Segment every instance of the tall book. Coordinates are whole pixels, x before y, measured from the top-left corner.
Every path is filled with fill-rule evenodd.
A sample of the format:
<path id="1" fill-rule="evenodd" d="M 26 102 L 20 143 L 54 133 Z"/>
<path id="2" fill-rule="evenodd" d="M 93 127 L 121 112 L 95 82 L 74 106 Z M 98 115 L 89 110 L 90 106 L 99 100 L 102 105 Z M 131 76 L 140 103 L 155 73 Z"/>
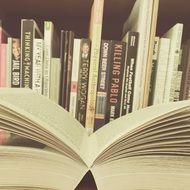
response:
<path id="1" fill-rule="evenodd" d="M 159 104 L 164 103 L 164 99 L 165 85 L 167 74 L 167 68 L 169 59 L 170 43 L 171 40 L 169 38 L 165 38 L 161 37 L 159 41 L 158 56 L 156 69 L 155 67 L 155 84 L 152 88 L 152 104 Z"/>
<path id="2" fill-rule="evenodd" d="M 168 38 L 171 40 L 170 45 L 169 59 L 168 62 L 166 79 L 164 96 L 164 100 L 165 102 L 174 101 L 175 88 L 175 84 L 176 80 L 179 60 L 180 56 L 181 44 L 183 29 L 183 24 L 179 23 L 177 23 L 168 30 L 163 36 L 163 37 Z"/>
<path id="3" fill-rule="evenodd" d="M 112 41 L 111 63 L 110 70 L 110 75 L 108 80 L 109 86 L 108 85 L 107 99 L 108 97 L 106 108 L 106 114 L 105 119 L 106 117 L 106 123 L 110 122 L 119 117 L 120 117 L 120 110 L 122 95 L 123 78 L 125 65 L 126 45 L 126 43 L 121 41 Z"/>
<path id="4" fill-rule="evenodd" d="M 54 57 L 58 57 L 59 55 L 59 39 L 55 30 L 53 22 L 49 21 L 44 21 L 44 55 L 43 72 L 43 95 L 44 95 L 49 98 L 50 96 L 50 82 L 51 58 Z"/>
<path id="5" fill-rule="evenodd" d="M 138 32 L 128 31 L 126 35 L 124 36 L 122 40 L 125 42 L 126 42 L 126 51 L 125 60 L 123 81 L 122 88 L 121 103 L 120 114 L 121 116 L 129 113 L 132 112 L 133 104 L 133 97 L 134 91 L 135 77 L 136 69 L 138 44 L 139 38 L 139 34 Z"/>
<path id="6" fill-rule="evenodd" d="M 159 0 L 136 0 L 136 1 L 129 17 L 124 24 L 123 29 L 123 35 L 125 35 L 127 31 L 134 31 L 139 32 L 139 40 L 137 60 L 136 70 L 135 77 L 135 82 L 133 100 L 133 111 L 139 109 L 148 105 L 148 100 L 150 80 L 151 75 L 152 63 L 152 55 L 154 43 L 154 37 L 155 37 L 157 17 Z"/>
<path id="7" fill-rule="evenodd" d="M 32 76 L 33 58 L 33 50 L 34 38 L 43 38 L 43 36 L 39 28 L 38 27 L 36 22 L 32 19 L 22 19 L 21 22 L 21 87 L 28 88 L 32 88 Z"/>
<path id="8" fill-rule="evenodd" d="M 111 73 L 110 69 L 111 65 L 111 59 L 112 45 L 112 41 L 110 40 L 102 40 L 101 43 L 100 62 L 99 66 L 98 81 L 97 91 L 96 106 L 95 119 L 94 126 L 94 130 L 96 130 L 103 126 L 105 123 L 106 125 L 106 109 L 108 98 L 107 94 L 108 92 L 109 84 L 109 80 Z"/>
<path id="9" fill-rule="evenodd" d="M 95 112 L 96 100 L 97 84 L 98 76 L 99 60 L 100 52 L 101 38 L 102 28 L 103 16 L 104 4 L 104 0 L 94 0 L 91 11 L 91 17 L 90 24 L 89 37 L 91 40 L 91 49 L 90 62 L 89 81 L 88 92 L 87 109 L 85 126 L 89 132 L 89 133 L 93 133 L 94 123 Z"/>

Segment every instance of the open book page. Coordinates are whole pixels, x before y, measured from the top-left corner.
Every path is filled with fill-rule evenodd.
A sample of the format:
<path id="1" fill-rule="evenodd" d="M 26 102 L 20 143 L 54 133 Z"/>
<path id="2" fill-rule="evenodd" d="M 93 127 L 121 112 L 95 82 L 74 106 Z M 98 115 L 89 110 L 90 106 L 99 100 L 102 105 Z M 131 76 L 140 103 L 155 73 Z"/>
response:
<path id="1" fill-rule="evenodd" d="M 1 180 L 0 189 L 6 189 L 6 187 L 11 187 L 15 190 L 17 186 L 18 187 L 29 187 L 35 189 L 54 189 L 58 190 L 65 189 L 74 189 L 78 185 L 82 178 L 84 176 L 88 169 L 84 164 L 80 164 L 65 156 L 59 154 L 44 150 L 29 148 L 18 147 L 0 146 L 0 169 L 1 167 L 0 178 Z"/>
<path id="2" fill-rule="evenodd" d="M 179 119 L 185 115 L 189 116 L 190 112 L 189 108 L 190 106 L 190 101 L 179 101 L 181 102 L 170 103 L 148 107 L 132 113 L 115 120 L 115 121 L 111 122 L 97 131 L 96 133 L 92 134 L 89 140 L 91 144 L 93 151 L 90 152 L 89 157 L 91 165 L 103 162 L 103 158 L 109 157 L 110 154 L 113 157 L 118 155 L 113 155 L 114 151 L 114 145 L 116 149 L 120 155 L 119 148 L 122 148 L 127 151 L 126 147 L 122 147 L 123 142 L 123 146 L 129 145 L 131 140 L 135 142 L 137 138 L 143 139 L 143 135 L 148 135 L 149 131 L 147 130 L 156 130 L 156 126 L 159 129 L 163 126 L 165 121 L 165 125 L 172 126 L 172 122 L 178 116 L 175 114 L 179 114 Z M 188 119 L 184 117 L 183 122 Z M 178 124 L 175 121 L 176 128 Z M 154 136 L 153 139 L 156 140 L 156 136 Z M 159 131 L 156 131 L 155 134 L 159 133 Z M 183 124 L 179 123 L 179 126 Z M 162 122 L 162 124 L 158 124 Z M 185 112 L 182 114 L 180 113 Z M 141 137 L 142 134 L 142 138 Z"/>
<path id="3" fill-rule="evenodd" d="M 11 113 L 10 120 L 12 117 L 13 121 L 16 117 L 18 123 L 14 122 L 12 127 L 16 126 L 18 131 L 25 129 L 26 134 L 31 131 L 31 135 L 38 135 L 39 137 L 44 135 L 48 137 L 54 142 L 58 142 L 57 147 L 62 143 L 62 147 L 64 148 L 73 155 L 77 153 L 79 156 L 81 153 L 84 158 L 86 156 L 82 153 L 80 151 L 81 144 L 84 144 L 85 139 L 88 137 L 86 132 L 80 123 L 76 120 L 68 113 L 62 108 L 51 101 L 44 97 L 39 95 L 31 90 L 27 89 L 1 89 L 0 94 L 0 111 L 4 110 L 5 114 L 10 115 Z M 22 125 L 22 127 L 19 129 L 19 125 Z M 1 118 L 1 124 L 3 121 Z M 79 157 L 74 159 L 80 158 Z M 3 115 L 0 116 L 3 117 Z"/>
<path id="4" fill-rule="evenodd" d="M 122 190 L 126 187 L 125 189 L 142 190 L 170 190 L 168 189 L 177 190 L 189 190 L 190 184 L 190 157 L 180 156 L 140 156 L 138 157 L 131 157 L 105 164 L 94 167 L 91 170 L 96 182 L 96 184 L 99 190 L 108 190 L 113 189 Z"/>

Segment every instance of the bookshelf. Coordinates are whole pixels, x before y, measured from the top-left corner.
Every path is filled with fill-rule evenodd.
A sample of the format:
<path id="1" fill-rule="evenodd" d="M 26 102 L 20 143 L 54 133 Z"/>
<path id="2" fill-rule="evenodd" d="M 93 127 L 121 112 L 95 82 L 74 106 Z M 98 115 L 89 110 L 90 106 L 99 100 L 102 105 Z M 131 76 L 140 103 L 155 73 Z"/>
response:
<path id="1" fill-rule="evenodd" d="M 88 33 L 89 24 L 90 16 L 90 12 L 93 0 L 51 0 L 47 1 L 43 0 L 32 0 L 28 1 L 24 0 L 1 0 L 0 15 L 3 19 L 3 25 L 10 35 L 15 37 L 20 36 L 20 20 L 23 18 L 31 18 L 35 20 L 43 32 L 43 20 L 49 20 L 53 21 L 58 32 L 59 31 L 65 28 L 69 30 L 74 30 L 77 38 L 87 37 Z M 183 40 L 190 37 L 190 24 L 189 19 L 190 1 L 186 0 L 177 1 L 169 0 L 160 0 L 158 15 L 157 28 L 156 34 L 160 36 L 169 28 L 176 23 L 180 22 L 184 24 Z M 102 36 L 103 39 L 110 39 L 119 40 L 121 39 L 122 27 L 124 22 L 128 17 L 133 6 L 136 0 L 105 0 L 104 14 Z M 95 189 L 91 174 L 87 174 L 85 179 L 82 182 L 77 189 L 84 189 L 86 185 L 90 187 L 90 190 Z"/>

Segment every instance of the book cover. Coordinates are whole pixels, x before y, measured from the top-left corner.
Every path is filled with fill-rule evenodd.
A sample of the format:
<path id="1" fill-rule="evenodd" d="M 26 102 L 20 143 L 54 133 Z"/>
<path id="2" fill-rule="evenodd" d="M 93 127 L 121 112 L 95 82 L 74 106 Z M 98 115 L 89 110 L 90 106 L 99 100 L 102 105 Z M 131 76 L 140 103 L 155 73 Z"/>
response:
<path id="1" fill-rule="evenodd" d="M 126 47 L 126 43 L 121 41 L 113 41 L 112 43 L 111 62 L 110 72 L 110 76 L 108 80 L 109 85 L 107 95 L 108 98 L 106 108 L 106 123 L 110 122 L 119 117 L 120 115 L 121 98 L 122 94 L 122 90 L 123 78 L 125 63 Z"/>
<path id="2" fill-rule="evenodd" d="M 32 76 L 33 58 L 33 50 L 34 38 L 36 37 L 43 38 L 43 36 L 39 28 L 38 27 L 36 22 L 32 19 L 22 19 L 21 22 L 21 87 L 28 88 L 32 88 Z"/>
<path id="3" fill-rule="evenodd" d="M 132 112 L 133 104 L 134 87 L 135 81 L 135 76 L 136 68 L 138 44 L 139 37 L 139 33 L 138 32 L 134 32 L 130 31 L 123 37 L 123 41 L 126 42 L 126 51 L 125 62 L 123 78 L 122 91 L 121 102 L 120 115 L 124 115 L 129 113 Z"/>
<path id="4" fill-rule="evenodd" d="M 76 117 L 80 123 L 85 127 L 87 109 L 88 91 L 89 79 L 90 61 L 90 56 L 91 44 L 89 39 L 82 38 L 81 40 L 80 53 L 79 69 L 78 84 L 77 100 L 77 104 Z"/>
<path id="5" fill-rule="evenodd" d="M 101 43 L 100 62 L 99 66 L 98 81 L 97 91 L 96 106 L 95 118 L 94 125 L 94 130 L 96 130 L 103 126 L 106 122 L 105 118 L 106 114 L 106 107 L 108 99 L 107 95 L 109 84 L 110 73 L 111 65 L 111 59 L 112 45 L 112 41 L 110 40 L 102 40 Z"/>

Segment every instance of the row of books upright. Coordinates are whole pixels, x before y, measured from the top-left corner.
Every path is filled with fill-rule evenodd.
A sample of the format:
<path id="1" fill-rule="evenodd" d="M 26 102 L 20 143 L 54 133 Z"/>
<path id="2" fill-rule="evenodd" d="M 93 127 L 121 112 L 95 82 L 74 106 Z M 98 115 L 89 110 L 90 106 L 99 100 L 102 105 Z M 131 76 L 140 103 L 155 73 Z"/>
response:
<path id="1" fill-rule="evenodd" d="M 61 30 L 60 39 L 56 33 L 52 22 L 44 21 L 44 34 L 41 33 L 35 21 L 31 19 L 21 19 L 21 38 L 14 38 L 8 37 L 7 43 L 1 43 L 6 47 L 1 53 L 1 57 L 4 57 L 4 62 L 1 61 L 1 67 L 6 68 L 1 76 L 1 87 L 12 87 L 17 88 L 19 87 L 30 88 L 54 101 L 70 112 L 72 116 L 79 120 L 82 125 L 86 126 L 86 116 L 88 93 L 90 62 L 91 43 L 90 39 L 86 38 L 78 39 L 74 37 L 74 32 Z M 133 97 L 134 77 L 139 35 L 138 32 L 128 32 L 123 39 L 123 41 L 105 40 L 101 40 L 99 66 L 97 76 L 97 97 L 94 124 L 96 129 L 124 114 L 131 112 L 132 110 L 131 106 Z"/>
<path id="2" fill-rule="evenodd" d="M 163 36 L 159 37 L 155 37 L 154 47 L 153 54 L 153 58 L 152 75 L 150 84 L 149 105 L 165 103 L 169 102 L 182 100 L 189 99 L 190 96 L 189 91 L 189 82 L 190 69 L 189 67 L 190 63 L 188 59 L 189 53 L 188 46 L 189 40 L 182 41 L 183 33 L 183 23 L 177 23 L 166 32 Z"/>
<path id="3" fill-rule="evenodd" d="M 90 32 L 88 38 L 76 39 L 73 31 L 61 30 L 59 38 L 51 21 L 44 21 L 44 34 L 41 33 L 35 21 L 31 19 L 22 19 L 21 24 L 21 37 L 16 39 L 10 37 L 5 33 L 8 38 L 8 42 L 1 40 L 0 86 L 17 87 L 24 87 L 31 88 L 40 94 L 42 94 L 59 104 L 67 110 L 75 117 L 88 129 L 90 133 L 107 123 L 121 116 L 149 105 L 184 99 L 183 94 L 187 94 L 184 90 L 188 91 L 188 74 L 189 67 L 187 63 L 188 48 L 185 46 L 185 54 L 181 53 L 181 42 L 182 38 L 183 24 L 178 23 L 170 29 L 161 37 L 155 37 L 155 26 L 157 1 L 151 2 L 144 0 L 138 0 L 136 1 L 129 17 L 123 25 L 123 32 L 122 39 L 118 41 L 112 40 L 103 40 L 101 36 L 104 0 L 95 0 L 92 6 L 90 28 Z M 180 60 L 182 54 L 182 65 Z"/>

